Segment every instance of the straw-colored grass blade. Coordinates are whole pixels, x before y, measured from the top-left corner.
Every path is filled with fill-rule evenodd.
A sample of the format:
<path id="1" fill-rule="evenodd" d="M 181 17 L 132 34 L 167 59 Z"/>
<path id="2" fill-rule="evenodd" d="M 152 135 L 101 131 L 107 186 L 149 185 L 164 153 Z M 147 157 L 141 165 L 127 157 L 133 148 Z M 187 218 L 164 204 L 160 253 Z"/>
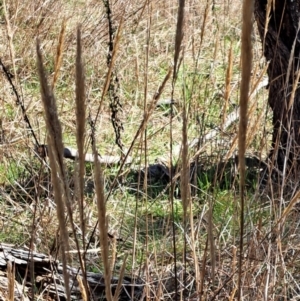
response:
<path id="1" fill-rule="evenodd" d="M 51 173 L 55 199 L 60 231 L 60 239 L 61 253 L 63 266 L 65 286 L 67 300 L 70 300 L 69 276 L 67 272 L 67 257 L 66 255 L 69 250 L 68 233 L 65 223 L 65 218 L 64 214 L 65 210 L 64 202 L 68 202 L 67 197 L 66 182 L 63 161 L 63 147 L 61 126 L 58 117 L 56 103 L 52 90 L 48 85 L 45 70 L 43 66 L 43 61 L 39 41 L 37 41 L 37 64 L 40 83 L 42 100 L 44 108 L 46 125 L 48 130 L 48 135 L 47 135 Z"/>
<path id="2" fill-rule="evenodd" d="M 77 44 L 76 67 L 76 96 L 75 100 L 76 106 L 76 139 L 78 154 L 77 167 L 77 171 L 76 175 L 77 179 L 75 182 L 77 185 L 76 190 L 76 194 L 80 212 L 80 217 L 81 229 L 84 237 L 85 237 L 85 224 L 84 203 L 84 186 L 85 164 L 84 144 L 85 140 L 85 124 L 86 114 L 85 91 L 85 86 L 84 69 L 82 59 L 81 32 L 80 27 L 77 30 Z M 84 238 L 83 242 L 84 245 Z"/>
<path id="3" fill-rule="evenodd" d="M 97 199 L 98 225 L 99 229 L 101 252 L 104 268 L 105 292 L 107 301 L 112 301 L 113 299 L 111 290 L 110 285 L 111 287 L 111 269 L 109 259 L 109 252 L 108 239 L 107 235 L 108 229 L 106 213 L 106 203 L 105 205 L 106 200 L 104 190 L 104 182 L 103 173 L 98 157 L 98 153 L 96 147 L 94 142 L 92 145 L 94 156 L 95 163 L 94 164 L 95 183 L 95 187 Z"/>
<path id="4" fill-rule="evenodd" d="M 54 73 L 52 85 L 52 90 L 53 90 L 56 84 L 57 80 L 59 76 L 59 71 L 62 63 L 63 49 L 64 45 L 64 41 L 66 26 L 66 21 L 67 20 L 63 19 L 60 32 L 59 37 L 56 54 L 54 70 Z"/>
<path id="5" fill-rule="evenodd" d="M 226 72 L 225 89 L 224 98 L 224 102 L 222 118 L 222 129 L 224 129 L 224 124 L 226 120 L 228 107 L 231 89 L 232 70 L 233 66 L 233 55 L 232 44 L 231 44 L 228 56 L 228 64 Z"/>
<path id="6" fill-rule="evenodd" d="M 15 299 L 14 293 L 15 289 L 15 267 L 10 260 L 7 264 L 7 269 L 8 287 L 8 300 L 10 301 L 14 301 Z"/>

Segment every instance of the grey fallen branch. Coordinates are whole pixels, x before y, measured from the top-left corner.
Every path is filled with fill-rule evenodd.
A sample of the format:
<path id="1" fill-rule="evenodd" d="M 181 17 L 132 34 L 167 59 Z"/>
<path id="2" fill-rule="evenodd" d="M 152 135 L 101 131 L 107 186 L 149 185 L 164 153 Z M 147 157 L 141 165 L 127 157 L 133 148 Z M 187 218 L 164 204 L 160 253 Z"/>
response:
<path id="1" fill-rule="evenodd" d="M 100 163 L 100 164 L 111 165 L 117 164 L 120 163 L 121 158 L 118 156 L 102 155 L 98 155 L 98 159 Z M 64 147 L 63 153 L 64 157 L 65 158 L 73 160 L 77 160 L 75 159 L 78 158 L 78 153 L 77 149 L 69 147 Z M 39 145 L 41 146 L 36 146 L 35 149 L 36 153 L 42 158 L 44 158 L 48 156 L 48 146 L 46 145 Z M 85 162 L 89 163 L 93 163 L 94 161 L 94 155 L 90 153 L 86 153 L 88 154 L 85 154 Z M 132 158 L 128 157 L 126 161 L 126 164 L 130 164 L 132 162 Z"/>
<path id="2" fill-rule="evenodd" d="M 57 300 L 65 300 L 65 284 L 63 278 L 63 269 L 61 264 L 50 256 L 43 254 L 19 248 L 15 248 L 11 245 L 0 243 L 0 300 L 7 300 L 1 296 L 1 292 L 8 290 L 8 280 L 5 272 L 10 261 L 15 267 L 15 274 L 22 278 L 22 282 L 25 284 L 25 288 L 15 280 L 15 300 L 29 300 L 22 292 L 28 292 L 31 284 L 29 274 L 25 271 L 29 271 L 31 263 L 34 263 L 34 277 L 37 288 L 46 295 L 49 294 Z M 118 300 L 127 301 L 131 300 L 131 292 L 133 289 L 133 294 L 136 300 L 140 300 L 143 293 L 143 281 L 139 278 L 133 278 L 125 276 L 122 280 L 121 292 Z M 87 281 L 94 300 L 104 300 L 105 293 L 104 276 L 100 273 L 87 272 Z M 67 269 L 70 279 L 71 300 L 81 300 L 81 293 L 78 281 L 78 277 L 83 277 L 82 273 L 76 268 L 68 267 Z M 115 293 L 119 278 L 112 276 L 111 283 L 111 291 Z M 27 279 L 23 278 L 27 274 Z"/>

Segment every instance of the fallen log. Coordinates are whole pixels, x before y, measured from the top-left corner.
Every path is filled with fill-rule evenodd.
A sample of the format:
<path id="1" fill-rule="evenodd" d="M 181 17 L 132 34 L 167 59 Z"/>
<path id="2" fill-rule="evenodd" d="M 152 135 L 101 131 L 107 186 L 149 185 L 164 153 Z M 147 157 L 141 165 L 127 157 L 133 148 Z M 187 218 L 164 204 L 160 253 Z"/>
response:
<path id="1" fill-rule="evenodd" d="M 16 275 L 15 296 L 20 296 L 14 300 L 29 300 L 28 296 L 33 299 L 29 292 L 31 291 L 30 267 L 33 263 L 34 269 L 34 282 L 39 291 L 42 296 L 50 296 L 56 300 L 66 300 L 65 289 L 65 285 L 63 275 L 63 268 L 59 261 L 50 256 L 40 253 L 19 248 L 15 248 L 11 245 L 0 243 L 0 271 L 7 273 L 0 274 L 0 300 L 7 300 L 5 297 L 5 286 L 8 291 L 7 267 L 10 263 L 14 266 Z M 135 300 L 142 300 L 144 284 L 141 278 L 133 278 L 126 276 L 122 280 L 122 285 L 118 300 L 124 301 Z M 99 273 L 87 272 L 87 281 L 91 295 L 91 299 L 96 301 L 105 300 L 105 287 L 103 274 Z M 78 278 L 83 278 L 83 274 L 78 268 L 68 267 L 67 271 L 69 275 L 70 281 L 69 285 L 71 293 L 71 300 L 81 300 L 81 293 Z M 111 289 L 113 294 L 115 294 L 119 279 L 116 277 L 112 277 L 111 282 Z M 3 292 L 4 297 L 1 297 L 1 292 Z M 24 283 L 23 287 L 20 283 Z M 133 294 L 134 299 L 131 298 Z"/>

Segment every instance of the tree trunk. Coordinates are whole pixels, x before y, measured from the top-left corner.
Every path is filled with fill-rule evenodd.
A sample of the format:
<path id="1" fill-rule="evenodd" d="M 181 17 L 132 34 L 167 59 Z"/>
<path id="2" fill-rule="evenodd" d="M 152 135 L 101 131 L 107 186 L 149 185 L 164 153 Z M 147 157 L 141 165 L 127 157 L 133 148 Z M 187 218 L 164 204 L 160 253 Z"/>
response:
<path id="1" fill-rule="evenodd" d="M 300 144 L 300 90 L 298 86 L 299 77 L 297 77 L 300 68 L 299 64 L 300 44 L 299 22 L 300 18 L 300 0 L 273 0 L 271 4 L 270 15 L 266 17 L 267 4 L 268 0 L 255 0 L 255 17 L 257 24 L 263 47 L 264 55 L 269 63 L 268 69 L 269 83 L 269 97 L 268 102 L 273 112 L 273 124 L 272 151 L 270 156 L 279 170 L 283 171 L 285 165 L 290 175 L 299 176 L 300 166 L 299 148 Z M 265 23 L 269 18 L 269 24 Z M 293 87 L 295 91 L 293 95 Z"/>

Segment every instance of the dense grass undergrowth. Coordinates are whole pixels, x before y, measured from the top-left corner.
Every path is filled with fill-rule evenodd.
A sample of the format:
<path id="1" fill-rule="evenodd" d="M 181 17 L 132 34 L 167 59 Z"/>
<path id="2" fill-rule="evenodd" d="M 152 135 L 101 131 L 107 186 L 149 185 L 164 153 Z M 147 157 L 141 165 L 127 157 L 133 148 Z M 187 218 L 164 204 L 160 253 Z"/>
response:
<path id="1" fill-rule="evenodd" d="M 289 202 L 289 197 L 278 198 L 280 188 L 272 188 L 262 177 L 270 145 L 270 113 L 268 109 L 265 85 L 260 86 L 265 77 L 265 66 L 255 28 L 252 36 L 254 53 L 247 141 L 247 164 L 244 248 L 242 274 L 238 274 L 240 219 L 239 172 L 237 159 L 237 132 L 240 81 L 241 17 L 241 1 L 186 1 L 184 25 L 180 29 L 177 24 L 177 1 L 118 1 L 110 4 L 111 12 L 108 18 L 105 5 L 109 1 L 0 1 L 0 45 L 1 61 L 7 70 L 19 96 L 18 100 L 4 71 L 0 76 L 0 186 L 1 226 L 0 241 L 22 247 L 27 247 L 65 260 L 61 237 L 68 241 L 68 248 L 72 251 L 67 264 L 81 268 L 78 248 L 87 250 L 83 263 L 88 271 L 100 273 L 109 270 L 114 277 L 122 274 L 139 276 L 143 280 L 145 296 L 150 300 L 234 300 L 237 294 L 238 277 L 242 277 L 243 300 L 291 300 L 299 294 L 296 275 L 299 271 L 298 260 L 294 252 L 300 246 L 297 239 L 298 223 L 293 224 L 295 217 L 290 213 L 282 223 L 276 223 Z M 60 120 L 63 145 L 79 149 L 78 136 L 83 140 L 82 150 L 88 153 L 98 152 L 99 157 L 114 156 L 120 159 L 119 164 L 101 164 L 101 173 L 93 164 L 64 159 L 65 174 L 58 163 L 50 157 L 40 158 L 35 150 L 37 144 L 50 144 L 57 138 L 46 120 L 48 109 Z M 56 108 L 41 88 L 43 79 L 37 67 L 37 38 L 48 85 L 56 98 Z M 62 211 L 57 200 L 58 189 L 64 189 L 60 196 L 67 199 Z M 178 27 L 184 34 L 181 45 L 175 43 L 175 34 Z M 175 63 L 179 66 L 177 76 L 167 74 Z M 77 115 L 78 99 L 85 105 L 86 116 L 81 109 Z M 186 136 L 188 141 L 188 152 L 181 148 Z M 131 162 L 122 163 L 128 151 Z M 180 50 L 178 60 L 173 61 L 176 49 Z M 55 133 L 58 122 L 52 120 Z M 79 25 L 81 37 L 75 36 Z M 190 170 L 183 174 L 185 164 Z M 76 48 L 81 41 L 81 52 Z M 86 132 L 80 137 L 80 129 Z M 45 107 L 44 99 L 50 101 Z M 81 165 L 85 174 L 79 172 Z"/>

